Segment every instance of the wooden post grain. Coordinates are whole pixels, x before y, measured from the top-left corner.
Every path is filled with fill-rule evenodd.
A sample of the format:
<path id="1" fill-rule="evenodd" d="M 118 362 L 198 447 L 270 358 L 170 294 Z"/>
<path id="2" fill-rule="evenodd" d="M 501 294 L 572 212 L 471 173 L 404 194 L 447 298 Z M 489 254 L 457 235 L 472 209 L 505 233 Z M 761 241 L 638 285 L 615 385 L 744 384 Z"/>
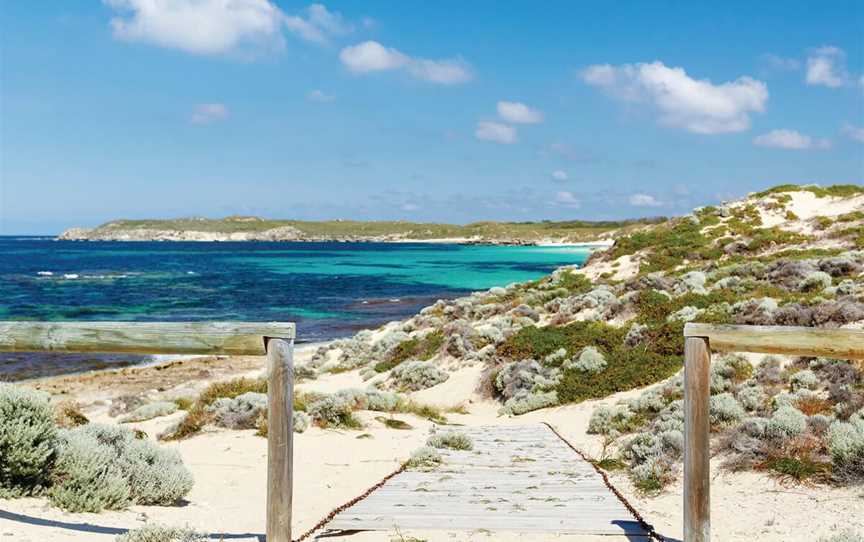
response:
<path id="1" fill-rule="evenodd" d="M 268 340 L 266 345 L 269 377 L 268 384 L 268 463 L 267 486 L 266 542 L 291 542 L 293 463 L 293 395 L 294 379 L 293 356 L 293 340 L 273 338 Z"/>
<path id="2" fill-rule="evenodd" d="M 683 491 L 684 507 L 684 542 L 710 542 L 710 471 L 709 436 L 710 422 L 709 411 L 710 389 L 710 352 L 708 339 L 700 337 L 686 337 L 685 342 L 684 412 L 684 487 Z"/>

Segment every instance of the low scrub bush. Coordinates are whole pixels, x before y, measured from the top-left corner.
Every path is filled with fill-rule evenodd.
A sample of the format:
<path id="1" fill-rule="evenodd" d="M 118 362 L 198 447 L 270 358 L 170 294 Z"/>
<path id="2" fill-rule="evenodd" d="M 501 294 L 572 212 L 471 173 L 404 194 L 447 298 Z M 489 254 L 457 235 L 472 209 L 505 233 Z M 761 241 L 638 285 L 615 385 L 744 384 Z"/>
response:
<path id="1" fill-rule="evenodd" d="M 521 392 L 507 400 L 498 412 L 504 415 L 517 416 L 532 411 L 557 405 L 558 401 L 557 392 L 553 391 L 536 393 L 526 392 Z"/>
<path id="2" fill-rule="evenodd" d="M 188 528 L 172 527 L 159 524 L 148 524 L 143 526 L 129 531 L 115 538 L 115 542 L 205 542 L 208 540 L 207 536 Z"/>
<path id="3" fill-rule="evenodd" d="M 391 378 L 399 390 L 416 391 L 432 387 L 445 381 L 449 378 L 449 374 L 441 370 L 433 363 L 426 361 L 413 361 L 403 363 L 394 368 L 391 374 Z"/>
<path id="4" fill-rule="evenodd" d="M 147 439 L 137 439 L 131 430 L 117 426 L 91 424 L 62 432 L 57 463 L 52 474 L 54 484 L 49 492 L 49 497 L 55 505 L 73 512 L 97 512 L 103 509 L 121 509 L 131 503 L 169 505 L 178 501 L 191 490 L 193 483 L 192 475 L 184 465 L 176 450 L 164 449 Z"/>
<path id="5" fill-rule="evenodd" d="M 467 435 L 463 433 L 455 431 L 446 431 L 434 435 L 428 438 L 427 445 L 436 448 L 447 448 L 455 450 L 469 450 L 473 449 L 473 440 Z"/>
<path id="6" fill-rule="evenodd" d="M 54 463 L 57 445 L 57 430 L 54 420 L 55 413 L 49 402 L 49 395 L 10 384 L 0 383 L 0 497 L 13 497 L 36 494 L 42 491 L 48 482 L 48 474 Z"/>
<path id="7" fill-rule="evenodd" d="M 374 370 L 378 372 L 385 372 L 410 359 L 425 361 L 430 359 L 436 355 L 441 349 L 444 343 L 444 333 L 438 329 L 420 338 L 414 338 L 404 341 L 390 351 L 385 360 L 375 364 Z"/>
<path id="8" fill-rule="evenodd" d="M 355 416 L 354 412 L 357 408 L 358 404 L 353 395 L 342 393 L 337 393 L 332 395 L 326 396 L 310 404 L 308 408 L 308 413 L 317 424 L 322 427 L 338 427 L 356 429 L 362 428 L 362 424 L 359 419 Z"/>
<path id="9" fill-rule="evenodd" d="M 566 369 L 571 369 L 588 373 L 594 374 L 602 372 L 607 366 L 606 360 L 602 353 L 596 348 L 592 346 L 586 346 L 581 352 L 578 357 L 562 366 Z"/>
<path id="10" fill-rule="evenodd" d="M 829 536 L 821 537 L 818 542 L 864 542 L 864 535 L 860 534 L 850 529 L 837 534 Z"/>
<path id="11" fill-rule="evenodd" d="M 436 449 L 429 446 L 423 446 L 412 453 L 412 454 L 408 462 L 409 467 L 417 469 L 425 469 L 437 467 L 444 460 L 440 454 Z"/>
<path id="12" fill-rule="evenodd" d="M 206 411 L 211 415 L 215 424 L 221 427 L 232 429 L 248 429 L 255 428 L 258 419 L 261 414 L 266 412 L 268 404 L 267 394 L 254 392 L 247 392 L 232 398 L 219 398 L 206 407 Z"/>
<path id="13" fill-rule="evenodd" d="M 158 401 L 157 402 L 149 403 L 139 406 L 120 420 L 121 423 L 127 423 L 144 421 L 163 416 L 174 414 L 179 408 L 176 402 Z"/>

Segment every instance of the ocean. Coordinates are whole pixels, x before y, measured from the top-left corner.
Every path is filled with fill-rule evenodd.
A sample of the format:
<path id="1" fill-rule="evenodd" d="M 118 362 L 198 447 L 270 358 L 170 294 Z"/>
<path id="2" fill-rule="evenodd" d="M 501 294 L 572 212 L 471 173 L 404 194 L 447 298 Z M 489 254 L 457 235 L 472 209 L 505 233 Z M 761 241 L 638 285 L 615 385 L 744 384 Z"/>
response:
<path id="1" fill-rule="evenodd" d="M 101 321 L 205 321 L 220 320 L 297 322 L 298 340 L 315 342 L 350 335 L 357 331 L 409 316 L 440 298 L 453 298 L 478 290 L 538 278 L 563 265 L 584 263 L 590 253 L 590 247 L 528 247 L 415 243 L 271 242 L 88 242 L 58 241 L 44 237 L 0 237 L 0 320 Z M 141 356 L 76 356 L 60 361 L 54 355 L 0 354 L 0 380 L 15 380 L 70 370 L 141 362 Z"/>

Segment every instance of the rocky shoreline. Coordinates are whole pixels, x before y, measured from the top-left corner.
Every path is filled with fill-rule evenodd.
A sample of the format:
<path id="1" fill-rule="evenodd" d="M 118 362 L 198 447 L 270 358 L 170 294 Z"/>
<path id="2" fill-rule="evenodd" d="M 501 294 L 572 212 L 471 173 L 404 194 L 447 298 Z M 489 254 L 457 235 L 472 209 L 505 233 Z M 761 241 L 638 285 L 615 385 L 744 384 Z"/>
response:
<path id="1" fill-rule="evenodd" d="M 434 239 L 418 239 L 399 234 L 365 236 L 361 235 L 342 236 L 322 235 L 306 235 L 290 225 L 261 231 L 237 232 L 215 232 L 188 230 L 161 230 L 145 228 L 102 230 L 98 228 L 69 228 L 56 237 L 57 241 L 174 242 L 330 242 L 355 243 L 361 242 L 380 243 L 437 243 L 469 245 L 521 246 L 566 245 L 583 245 L 612 246 L 612 239 L 596 241 L 577 242 L 561 238 L 550 238 L 535 240 L 516 238 L 462 237 L 449 237 Z"/>

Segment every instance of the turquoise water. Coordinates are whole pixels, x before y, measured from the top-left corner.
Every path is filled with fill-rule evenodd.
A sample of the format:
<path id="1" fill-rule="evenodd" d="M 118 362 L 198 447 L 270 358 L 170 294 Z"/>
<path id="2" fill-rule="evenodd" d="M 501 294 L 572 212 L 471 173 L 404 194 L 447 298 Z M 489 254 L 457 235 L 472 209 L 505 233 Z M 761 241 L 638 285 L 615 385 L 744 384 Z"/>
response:
<path id="1" fill-rule="evenodd" d="M 516 247 L 405 243 L 264 243 L 64 242 L 43 238 L 0 238 L 0 319 L 65 320 L 232 320 L 297 322 L 299 339 L 320 340 L 347 335 L 363 328 L 406 317 L 440 298 L 450 298 L 498 285 L 539 278 L 560 265 L 583 263 L 591 251 L 585 247 Z"/>

